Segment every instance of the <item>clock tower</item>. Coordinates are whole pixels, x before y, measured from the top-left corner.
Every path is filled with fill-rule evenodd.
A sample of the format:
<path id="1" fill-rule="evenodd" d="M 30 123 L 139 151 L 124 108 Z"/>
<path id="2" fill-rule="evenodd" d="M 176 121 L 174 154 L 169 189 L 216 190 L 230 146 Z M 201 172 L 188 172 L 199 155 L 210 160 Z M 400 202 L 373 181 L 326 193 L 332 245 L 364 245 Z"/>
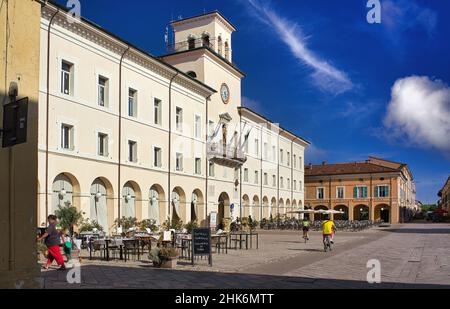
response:
<path id="1" fill-rule="evenodd" d="M 232 35 L 236 30 L 235 26 L 217 11 L 171 22 L 174 33 L 174 43 L 168 46 L 168 54 L 162 57 L 162 59 L 182 71 L 211 87 L 218 92 L 211 97 L 208 115 L 211 125 L 218 126 L 221 120 L 220 116 L 226 114 L 230 115 L 230 120 L 227 125 L 230 138 L 239 130 L 239 118 L 238 109 L 241 105 L 241 80 L 245 75 L 232 61 Z"/>

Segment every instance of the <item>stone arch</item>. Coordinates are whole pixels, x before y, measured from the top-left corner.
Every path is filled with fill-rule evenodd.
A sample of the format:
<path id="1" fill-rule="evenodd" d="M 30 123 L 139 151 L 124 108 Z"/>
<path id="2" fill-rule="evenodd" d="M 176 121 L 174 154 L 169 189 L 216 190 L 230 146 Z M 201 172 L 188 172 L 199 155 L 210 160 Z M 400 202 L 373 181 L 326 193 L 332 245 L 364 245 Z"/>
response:
<path id="1" fill-rule="evenodd" d="M 158 184 L 153 184 L 149 190 L 149 201 L 148 218 L 151 219 L 156 220 L 156 224 L 159 225 L 165 220 L 166 216 L 166 211 L 165 194 L 164 190 L 162 186 Z"/>
<path id="2" fill-rule="evenodd" d="M 203 194 L 200 189 L 196 189 L 192 192 L 191 201 L 191 205 L 190 211 L 191 215 L 190 217 L 191 221 L 195 220 L 200 224 L 204 224 L 206 219 L 205 212 L 205 207 L 204 203 Z"/>
<path id="3" fill-rule="evenodd" d="M 243 217 L 248 217 L 248 216 L 250 213 L 250 200 L 248 195 L 246 194 L 245 194 L 242 199 L 243 201 Z"/>
<path id="4" fill-rule="evenodd" d="M 375 206 L 374 213 L 374 220 L 380 220 L 386 223 L 390 223 L 391 221 L 391 207 L 387 204 L 379 204 Z"/>
<path id="5" fill-rule="evenodd" d="M 219 197 L 218 202 L 218 207 L 217 224 L 223 225 L 223 219 L 231 217 L 230 216 L 230 207 L 229 209 L 230 204 L 230 200 L 229 196 L 226 192 L 222 192 Z"/>
<path id="6" fill-rule="evenodd" d="M 172 220 L 177 219 L 181 220 L 184 223 L 188 222 L 187 221 L 186 200 L 186 196 L 184 190 L 180 187 L 176 187 L 172 190 L 171 197 L 171 208 Z"/>
<path id="7" fill-rule="evenodd" d="M 369 220 L 369 208 L 368 206 L 363 204 L 360 204 L 353 207 L 353 219 L 357 221 L 364 220 Z"/>
<path id="8" fill-rule="evenodd" d="M 324 205 L 319 205 L 314 207 L 314 210 L 328 210 L 328 207 Z M 323 219 L 323 215 L 321 214 L 314 214 L 314 218 L 315 222 L 317 220 L 321 220 Z"/>
<path id="9" fill-rule="evenodd" d="M 141 190 L 139 186 L 136 182 L 132 181 L 127 181 L 124 185 L 122 189 L 122 200 L 120 212 L 120 217 L 130 217 L 135 218 L 138 220 L 142 220 L 142 195 Z"/>
<path id="10" fill-rule="evenodd" d="M 270 210 L 270 214 L 269 215 L 273 217 L 277 215 L 278 211 L 277 213 L 277 201 L 275 197 L 272 197 L 271 202 Z"/>
<path id="11" fill-rule="evenodd" d="M 105 233 L 109 234 L 110 230 L 114 223 L 114 194 L 113 187 L 110 181 L 103 177 L 97 177 L 92 183 L 90 189 L 90 211 L 89 218 L 98 222 L 100 226 L 102 226 Z"/>
<path id="12" fill-rule="evenodd" d="M 333 209 L 337 211 L 342 211 L 345 213 L 343 214 L 334 214 L 334 220 L 349 220 L 349 210 L 348 206 L 344 205 L 336 205 Z"/>
<path id="13" fill-rule="evenodd" d="M 285 213 L 285 206 L 283 198 L 281 198 L 279 199 L 278 208 L 278 212 L 280 215 L 284 215 Z"/>
<path id="14" fill-rule="evenodd" d="M 80 185 L 76 177 L 69 173 L 65 172 L 56 176 L 53 182 L 52 187 L 52 202 L 49 214 L 55 214 L 55 212 L 59 206 L 63 207 L 72 206 L 76 207 L 79 212 L 81 208 L 80 201 Z"/>
<path id="15" fill-rule="evenodd" d="M 260 208 L 261 210 L 260 200 L 258 196 L 256 194 L 253 198 L 252 202 L 251 213 L 253 219 L 257 221 L 261 220 L 260 219 Z"/>
<path id="16" fill-rule="evenodd" d="M 269 219 L 270 217 L 270 208 L 269 201 L 267 196 L 264 196 L 263 199 L 262 205 L 263 209 L 262 214 L 263 212 L 262 218 Z"/>

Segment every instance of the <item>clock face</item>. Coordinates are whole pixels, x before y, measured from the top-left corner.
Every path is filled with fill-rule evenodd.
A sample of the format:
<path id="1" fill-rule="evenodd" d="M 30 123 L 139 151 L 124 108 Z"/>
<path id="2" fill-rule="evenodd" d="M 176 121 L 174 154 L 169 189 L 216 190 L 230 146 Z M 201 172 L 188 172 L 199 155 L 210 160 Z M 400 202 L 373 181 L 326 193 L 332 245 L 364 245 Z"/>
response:
<path id="1" fill-rule="evenodd" d="M 228 87 L 225 83 L 223 84 L 222 84 L 220 92 L 223 103 L 228 104 L 229 102 L 230 96 L 230 92 Z"/>

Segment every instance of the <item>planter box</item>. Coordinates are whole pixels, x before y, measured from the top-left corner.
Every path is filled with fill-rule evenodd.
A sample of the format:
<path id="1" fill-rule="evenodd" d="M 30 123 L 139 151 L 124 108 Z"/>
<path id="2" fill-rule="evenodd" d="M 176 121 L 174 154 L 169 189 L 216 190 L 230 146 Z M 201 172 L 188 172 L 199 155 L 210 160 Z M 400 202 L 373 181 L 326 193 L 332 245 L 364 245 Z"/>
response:
<path id="1" fill-rule="evenodd" d="M 171 259 L 173 260 L 165 261 L 161 264 L 161 268 L 169 269 L 173 269 L 176 268 L 177 264 L 177 259 Z"/>

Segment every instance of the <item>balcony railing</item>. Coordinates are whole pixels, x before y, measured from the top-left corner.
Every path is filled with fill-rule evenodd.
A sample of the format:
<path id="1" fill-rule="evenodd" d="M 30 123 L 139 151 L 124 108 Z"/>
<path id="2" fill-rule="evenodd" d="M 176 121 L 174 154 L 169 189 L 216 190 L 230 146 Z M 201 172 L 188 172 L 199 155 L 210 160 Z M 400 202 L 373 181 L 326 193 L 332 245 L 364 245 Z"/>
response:
<path id="1" fill-rule="evenodd" d="M 245 153 L 237 147 L 227 146 L 222 145 L 224 144 L 218 143 L 207 143 L 207 149 L 208 159 L 213 162 L 222 165 L 229 167 L 238 168 L 244 164 L 247 160 Z"/>

